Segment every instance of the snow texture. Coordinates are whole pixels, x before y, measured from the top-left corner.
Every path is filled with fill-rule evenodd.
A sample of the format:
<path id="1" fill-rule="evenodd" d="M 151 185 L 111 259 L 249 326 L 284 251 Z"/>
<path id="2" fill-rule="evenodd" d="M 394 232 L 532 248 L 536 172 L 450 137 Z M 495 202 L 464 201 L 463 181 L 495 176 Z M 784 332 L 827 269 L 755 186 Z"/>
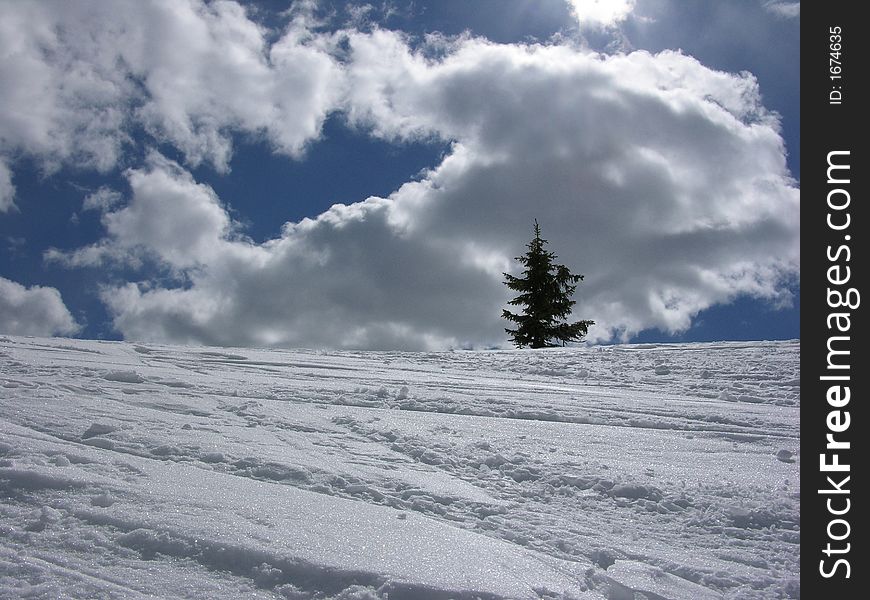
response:
<path id="1" fill-rule="evenodd" d="M 799 598 L 799 342 L 771 342 L 617 346 L 531 351 L 412 353 L 220 349 L 0 336 L 0 597 L 57 598 L 262 598 L 360 600 L 524 599 L 645 600 Z"/>

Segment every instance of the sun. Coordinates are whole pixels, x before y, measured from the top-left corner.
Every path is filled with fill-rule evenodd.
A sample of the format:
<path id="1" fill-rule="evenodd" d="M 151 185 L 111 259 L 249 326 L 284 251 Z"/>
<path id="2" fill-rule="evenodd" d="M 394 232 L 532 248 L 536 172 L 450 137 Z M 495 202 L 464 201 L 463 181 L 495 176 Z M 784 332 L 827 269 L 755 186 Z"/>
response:
<path id="1" fill-rule="evenodd" d="M 635 0 L 569 0 L 573 12 L 582 27 L 594 26 L 603 27 L 611 26 L 625 20 L 635 7 Z"/>

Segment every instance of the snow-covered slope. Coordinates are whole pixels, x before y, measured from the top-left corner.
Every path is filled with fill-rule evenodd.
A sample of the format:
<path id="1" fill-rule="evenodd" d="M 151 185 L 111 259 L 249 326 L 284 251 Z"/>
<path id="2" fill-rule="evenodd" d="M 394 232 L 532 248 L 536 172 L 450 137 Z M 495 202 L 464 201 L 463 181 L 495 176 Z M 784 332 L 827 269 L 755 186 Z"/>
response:
<path id="1" fill-rule="evenodd" d="M 202 348 L 0 336 L 0 597 L 73 598 L 334 598 L 352 600 L 543 598 L 628 600 L 798 597 L 799 591 L 799 343 L 779 342 L 620 346 L 538 351 L 415 353 L 294 351 Z"/>

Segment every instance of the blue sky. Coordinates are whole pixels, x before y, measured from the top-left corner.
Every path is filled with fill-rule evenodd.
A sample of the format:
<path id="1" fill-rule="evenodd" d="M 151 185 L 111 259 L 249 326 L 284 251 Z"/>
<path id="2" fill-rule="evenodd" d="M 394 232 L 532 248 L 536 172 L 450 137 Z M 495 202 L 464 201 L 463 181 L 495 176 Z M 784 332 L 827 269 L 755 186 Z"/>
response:
<path id="1" fill-rule="evenodd" d="M 756 0 L 721 3 L 613 0 L 344 3 L 181 2 L 70 3 L 2 2 L 0 77 L 0 327 L 3 333 L 231 345 L 425 349 L 506 345 L 499 309 L 510 295 L 500 277 L 527 241 L 536 217 L 560 260 L 587 277 L 577 290 L 576 317 L 595 319 L 590 342 L 799 338 L 799 3 Z"/>

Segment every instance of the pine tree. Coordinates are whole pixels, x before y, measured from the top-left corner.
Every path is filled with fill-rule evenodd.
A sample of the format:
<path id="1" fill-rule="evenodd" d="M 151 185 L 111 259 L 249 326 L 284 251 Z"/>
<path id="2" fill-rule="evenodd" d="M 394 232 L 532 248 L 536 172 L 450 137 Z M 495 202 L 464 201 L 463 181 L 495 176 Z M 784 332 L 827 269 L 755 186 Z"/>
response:
<path id="1" fill-rule="evenodd" d="M 570 298 L 576 288 L 576 283 L 583 279 L 583 275 L 573 275 L 565 265 L 554 264 L 555 254 L 545 249 L 546 240 L 541 238 L 541 228 L 535 219 L 535 238 L 527 245 L 528 251 L 515 259 L 525 266 L 521 278 L 505 273 L 505 284 L 511 289 L 520 293 L 508 303 L 514 306 L 525 306 L 521 315 L 503 309 L 503 318 L 518 324 L 516 329 L 505 328 L 516 346 L 536 348 L 556 346 L 555 342 L 580 341 L 594 321 L 583 320 L 572 323 L 564 322 L 576 303 Z"/>

